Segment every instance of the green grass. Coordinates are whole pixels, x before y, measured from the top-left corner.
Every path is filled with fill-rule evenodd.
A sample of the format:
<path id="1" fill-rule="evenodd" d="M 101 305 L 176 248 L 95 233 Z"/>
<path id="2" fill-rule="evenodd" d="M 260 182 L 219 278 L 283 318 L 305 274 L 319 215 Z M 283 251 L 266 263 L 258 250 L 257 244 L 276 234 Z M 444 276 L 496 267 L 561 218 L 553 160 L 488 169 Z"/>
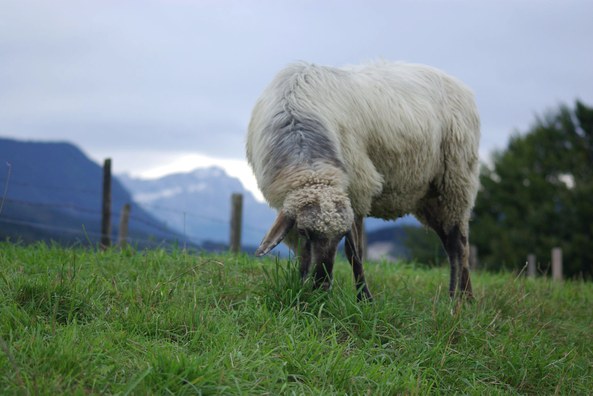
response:
<path id="1" fill-rule="evenodd" d="M 413 264 L 367 263 L 367 277 L 376 301 L 357 304 L 349 264 L 339 260 L 332 292 L 318 292 L 300 284 L 295 263 L 240 256 L 188 255 L 181 251 L 103 252 L 38 245 L 26 247 L 0 243 L 0 394 L 332 394 L 371 395 L 388 394 L 589 394 L 593 388 L 593 284 L 580 281 L 553 283 L 544 279 L 530 280 L 510 274 L 475 273 L 473 279 L 477 300 L 456 310 L 447 294 L 448 270 L 416 268 Z"/>

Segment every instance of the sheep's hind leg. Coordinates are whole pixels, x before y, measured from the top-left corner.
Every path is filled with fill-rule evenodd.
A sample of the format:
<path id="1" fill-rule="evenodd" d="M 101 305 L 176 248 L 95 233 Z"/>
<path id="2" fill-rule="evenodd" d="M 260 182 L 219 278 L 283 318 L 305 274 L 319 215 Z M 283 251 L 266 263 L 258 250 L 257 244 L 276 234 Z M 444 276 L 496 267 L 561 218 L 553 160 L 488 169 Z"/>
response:
<path id="1" fill-rule="evenodd" d="M 366 300 L 368 301 L 372 301 L 372 296 L 367 286 L 364 273 L 362 260 L 363 254 L 363 243 L 362 239 L 363 225 L 363 218 L 357 218 L 351 231 L 346 234 L 345 252 L 348 260 L 351 263 L 353 270 L 357 292 L 357 297 L 358 301 Z"/>
<path id="2" fill-rule="evenodd" d="M 451 268 L 449 289 L 450 297 L 454 296 L 458 287 L 459 287 L 462 297 L 472 298 L 472 289 L 469 268 L 469 247 L 467 237 L 462 234 L 459 227 L 456 224 L 448 233 L 438 232 L 442 240 L 449 259 Z"/>
<path id="3" fill-rule="evenodd" d="M 469 298 L 472 298 L 472 289 L 469 271 L 469 249 L 467 237 L 462 233 L 459 225 L 455 225 L 446 233 L 438 215 L 434 215 L 438 213 L 432 206 L 428 206 L 421 212 L 416 215 L 421 219 L 435 231 L 440 239 L 447 254 L 450 265 L 450 272 L 449 293 L 451 297 L 454 297 L 459 284 L 462 294 Z"/>

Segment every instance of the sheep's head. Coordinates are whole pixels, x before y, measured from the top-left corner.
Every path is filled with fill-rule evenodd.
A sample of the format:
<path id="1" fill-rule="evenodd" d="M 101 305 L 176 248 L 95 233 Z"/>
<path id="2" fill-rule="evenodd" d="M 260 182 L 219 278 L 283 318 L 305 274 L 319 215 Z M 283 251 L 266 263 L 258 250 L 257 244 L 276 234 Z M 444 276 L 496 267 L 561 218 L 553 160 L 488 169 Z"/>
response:
<path id="1" fill-rule="evenodd" d="M 323 278 L 325 274 L 331 278 L 331 270 L 339 242 L 352 227 L 354 217 L 349 198 L 345 193 L 332 186 L 318 184 L 300 188 L 289 193 L 286 197 L 277 218 L 260 245 L 256 252 L 257 256 L 265 255 L 285 238 L 290 231 L 295 230 L 311 251 L 301 255 L 301 260 L 313 260 L 317 267 L 316 279 Z M 310 263 L 306 263 L 300 268 L 308 268 Z"/>

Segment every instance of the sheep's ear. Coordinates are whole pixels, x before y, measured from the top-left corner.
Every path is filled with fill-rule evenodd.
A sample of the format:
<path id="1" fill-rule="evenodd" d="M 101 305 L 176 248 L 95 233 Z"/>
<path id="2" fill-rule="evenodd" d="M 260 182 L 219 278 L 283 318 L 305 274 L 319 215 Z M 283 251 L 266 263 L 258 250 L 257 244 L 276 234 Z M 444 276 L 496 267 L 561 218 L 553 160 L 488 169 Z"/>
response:
<path id="1" fill-rule="evenodd" d="M 289 217 L 281 210 L 278 215 L 274 223 L 266 235 L 258 248 L 254 254 L 259 257 L 266 254 L 276 246 L 283 240 L 294 225 L 295 219 Z"/>

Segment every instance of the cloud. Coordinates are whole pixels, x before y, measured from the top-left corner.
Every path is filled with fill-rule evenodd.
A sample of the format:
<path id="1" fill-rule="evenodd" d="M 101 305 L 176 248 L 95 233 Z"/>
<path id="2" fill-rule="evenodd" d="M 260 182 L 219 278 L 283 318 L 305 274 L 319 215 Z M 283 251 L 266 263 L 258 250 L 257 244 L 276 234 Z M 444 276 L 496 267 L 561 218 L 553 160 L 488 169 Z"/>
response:
<path id="1" fill-rule="evenodd" d="M 503 146 L 514 129 L 527 129 L 536 113 L 577 98 L 593 104 L 593 52 L 588 41 L 593 35 L 593 3 L 586 1 L 373 1 L 155 1 L 132 2 L 98 1 L 4 1 L 0 5 L 0 55 L 0 135 L 32 139 L 73 141 L 91 154 L 125 151 L 127 156 L 134 156 L 148 169 L 155 165 L 143 153 L 159 151 L 240 160 L 244 158 L 244 137 L 252 106 L 262 90 L 280 68 L 291 61 L 302 60 L 338 66 L 376 59 L 405 60 L 437 66 L 465 81 L 475 91 L 483 123 L 482 154 Z"/>

